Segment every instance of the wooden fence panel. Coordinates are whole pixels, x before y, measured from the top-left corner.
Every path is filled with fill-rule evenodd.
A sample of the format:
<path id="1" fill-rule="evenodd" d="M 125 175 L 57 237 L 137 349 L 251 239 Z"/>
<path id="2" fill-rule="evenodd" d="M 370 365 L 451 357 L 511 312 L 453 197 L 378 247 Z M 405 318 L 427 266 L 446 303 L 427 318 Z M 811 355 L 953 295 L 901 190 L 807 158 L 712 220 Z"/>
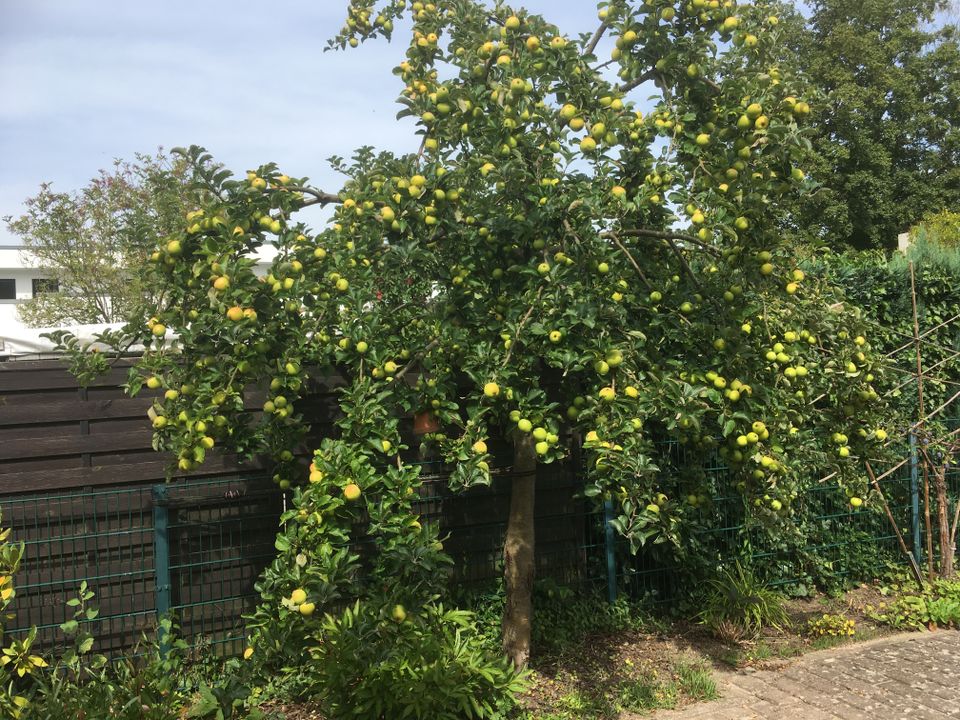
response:
<path id="1" fill-rule="evenodd" d="M 14 627 L 40 626 L 40 642 L 46 647 L 63 639 L 57 625 L 69 618 L 65 602 L 85 578 L 96 593 L 101 615 L 96 632 L 99 651 L 114 655 L 129 650 L 156 621 L 157 583 L 154 487 L 165 487 L 171 585 L 169 600 L 188 638 L 213 637 L 230 642 L 222 647 L 232 653 L 242 648 L 241 615 L 255 604 L 254 582 L 275 553 L 273 543 L 284 498 L 263 475 L 267 468 L 256 462 L 243 462 L 218 448 L 208 454 L 207 462 L 191 473 L 172 472 L 171 458 L 152 451 L 152 430 L 146 413 L 156 396 L 145 389 L 137 398 L 126 397 L 119 385 L 126 381 L 131 360 L 123 360 L 105 376 L 81 390 L 60 361 L 0 362 L 0 509 L 16 540 L 26 542 L 26 556 L 19 576 Z M 501 574 L 501 551 L 509 501 L 510 475 L 499 473 L 490 487 L 452 494 L 446 487 L 446 468 L 427 463 L 432 470 L 422 489 L 418 508 L 426 521 L 438 523 L 447 549 L 456 562 L 455 583 L 488 584 Z M 537 502 L 538 574 L 565 580 L 575 580 L 583 568 L 587 518 L 583 501 L 575 498 L 579 477 L 571 466 L 541 466 Z M 313 428 L 300 453 L 306 457 L 324 436 L 336 434 L 337 389 L 345 384 L 340 376 L 310 379 L 310 394 L 296 404 Z M 245 397 L 245 407 L 255 418 L 267 396 L 263 390 L 252 387 Z M 402 425 L 407 444 L 418 447 L 410 421 Z"/>

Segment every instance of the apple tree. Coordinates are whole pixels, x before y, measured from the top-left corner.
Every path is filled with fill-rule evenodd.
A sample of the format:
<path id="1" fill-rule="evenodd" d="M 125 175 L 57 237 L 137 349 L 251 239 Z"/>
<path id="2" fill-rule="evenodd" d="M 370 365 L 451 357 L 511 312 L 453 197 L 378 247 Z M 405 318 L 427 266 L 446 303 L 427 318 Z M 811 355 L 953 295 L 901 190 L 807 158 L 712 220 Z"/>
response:
<path id="1" fill-rule="evenodd" d="M 265 165 L 238 179 L 223 169 L 201 173 L 204 202 L 154 254 L 149 278 L 166 293 L 134 332 L 153 341 L 132 382 L 167 388 L 153 412 L 158 448 L 173 450 L 187 471 L 219 444 L 272 456 L 280 486 L 298 488 L 278 543 L 282 553 L 260 586 L 275 602 L 260 626 L 284 629 L 305 621 L 291 592 L 304 582 L 323 608 L 348 600 L 362 562 L 338 555 L 361 519 L 406 568 L 430 575 L 442 561 L 437 533 L 415 520 L 408 500 L 417 472 L 404 458 L 397 418 L 408 412 L 431 413 L 439 429 L 427 438 L 451 464 L 454 489 L 491 482 L 491 438 L 506 439 L 512 448 L 511 499 L 503 558 L 506 593 L 502 648 L 517 668 L 529 660 L 535 559 L 534 510 L 536 465 L 559 462 L 578 444 L 588 453 L 587 496 L 616 500 L 615 527 L 635 549 L 648 542 L 680 546 L 710 494 L 703 461 L 717 453 L 727 459 L 745 504 L 759 523 L 787 526 L 808 485 L 829 474 L 858 506 L 867 491 L 858 460 L 884 436 L 873 378 L 879 371 L 855 309 L 838 301 L 830 287 L 807 277 L 780 236 L 781 199 L 806 191 L 804 172 L 796 163 L 806 146 L 804 124 L 812 109 L 797 93 L 792 68 L 773 64 L 781 29 L 763 5 L 706 0 L 601 3 L 597 31 L 572 38 L 539 16 L 498 3 L 493 9 L 475 0 L 424 2 L 355 0 L 333 46 L 346 48 L 409 25 L 407 48 L 398 66 L 401 115 L 416 117 L 422 149 L 405 157 L 362 148 L 350 160 L 334 159 L 347 181 L 333 194 Z M 310 367 L 337 367 L 342 374 L 340 438 L 317 450 L 311 470 L 298 465 L 296 449 L 305 432 L 297 401 L 308 391 Z M 387 565 L 376 566 L 369 591 L 385 618 L 404 589 L 386 591 Z M 316 233 L 297 220 L 295 212 L 313 203 L 336 206 L 329 226 Z M 270 386 L 262 417 L 254 422 L 243 410 L 244 387 L 259 380 Z M 250 254 L 266 242 L 279 251 L 267 277 L 256 277 Z M 413 603 L 429 607 L 436 583 L 408 581 Z M 662 456 L 657 441 L 673 438 L 687 448 L 683 465 Z M 203 167 L 210 158 L 192 148 L 192 161 Z M 597 57 L 606 40 L 611 57 Z"/>

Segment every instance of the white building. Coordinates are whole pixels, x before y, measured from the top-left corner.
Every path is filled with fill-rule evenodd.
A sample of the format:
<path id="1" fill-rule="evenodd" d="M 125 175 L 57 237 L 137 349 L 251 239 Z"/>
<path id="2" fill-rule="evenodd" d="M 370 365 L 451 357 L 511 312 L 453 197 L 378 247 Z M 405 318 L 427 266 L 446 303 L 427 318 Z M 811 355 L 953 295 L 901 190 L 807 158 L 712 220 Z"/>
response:
<path id="1" fill-rule="evenodd" d="M 0 361 L 12 354 L 19 354 L 16 349 L 23 348 L 33 349 L 37 346 L 39 333 L 51 330 L 50 328 L 40 330 L 27 328 L 20 320 L 17 313 L 17 304 L 32 298 L 38 293 L 57 290 L 55 282 L 49 279 L 44 272 L 39 269 L 33 256 L 18 246 L 0 245 Z M 257 254 L 257 265 L 253 270 L 259 275 L 265 275 L 277 253 L 275 247 L 267 245 L 260 248 Z"/>
<path id="2" fill-rule="evenodd" d="M 33 298 L 37 293 L 54 289 L 44 273 L 36 268 L 36 264 L 30 255 L 17 246 L 0 245 L 0 343 L 4 336 L 15 334 L 24 328 L 17 316 L 17 303 Z"/>

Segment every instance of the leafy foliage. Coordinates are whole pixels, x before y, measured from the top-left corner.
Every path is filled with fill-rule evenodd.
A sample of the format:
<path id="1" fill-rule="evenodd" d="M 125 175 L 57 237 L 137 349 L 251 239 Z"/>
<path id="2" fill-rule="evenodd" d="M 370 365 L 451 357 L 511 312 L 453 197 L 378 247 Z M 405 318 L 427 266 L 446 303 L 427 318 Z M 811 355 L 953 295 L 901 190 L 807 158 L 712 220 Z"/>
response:
<path id="1" fill-rule="evenodd" d="M 728 642 L 755 639 L 765 626 L 780 629 L 789 624 L 789 618 L 780 595 L 762 585 L 747 568 L 737 563 L 731 568 L 721 570 L 719 576 L 708 581 L 702 609 L 698 617 L 701 623 L 707 626 L 719 637 Z"/>
<path id="2" fill-rule="evenodd" d="M 180 718 L 183 705 L 188 701 L 189 687 L 184 684 L 184 663 L 188 648 L 182 640 L 172 638 L 173 624 L 169 619 L 161 620 L 155 637 L 149 638 L 144 635 L 130 657 L 112 661 L 93 651 L 95 639 L 87 627 L 98 617 L 98 610 L 90 604 L 95 595 L 83 582 L 76 597 L 68 600 L 67 605 L 74 608 L 74 617 L 61 625 L 61 629 L 72 642 L 43 675 L 36 676 L 30 704 L 23 717 L 32 720 L 54 720 L 65 717 L 75 717 L 90 720 L 105 720 L 115 718 L 122 720 L 172 720 Z M 169 643 L 167 647 L 161 649 L 161 642 Z"/>
<path id="3" fill-rule="evenodd" d="M 659 627 L 657 619 L 642 606 L 621 595 L 613 604 L 596 592 L 584 592 L 582 588 L 566 587 L 548 578 L 537 582 L 534 594 L 533 652 L 540 657 L 568 651 L 593 636 L 614 636 L 632 631 L 647 631 Z M 473 608 L 479 628 L 492 648 L 497 646 L 505 596 L 503 587 L 499 586 L 495 591 L 481 594 L 472 593 L 458 599 L 463 606 Z"/>
<path id="4" fill-rule="evenodd" d="M 934 22 L 939 0 L 818 0 L 810 4 L 812 12 L 808 22 L 794 14 L 790 36 L 795 55 L 787 61 L 802 69 L 821 101 L 811 124 L 813 150 L 804 167 L 818 186 L 817 191 L 796 200 L 794 223 L 804 233 L 811 233 L 830 246 L 896 248 L 897 236 L 929 212 L 955 208 L 960 199 L 960 118 L 956 77 L 960 67 L 960 53 L 955 26 Z"/>
<path id="5" fill-rule="evenodd" d="M 6 621 L 11 618 L 6 612 L 16 596 L 14 576 L 18 570 L 23 556 L 24 548 L 23 543 L 15 543 L 10 540 L 10 528 L 8 528 L 0 530 L 0 646 L 0 716 L 7 718 L 20 718 L 25 708 L 29 707 L 29 701 L 20 688 L 19 680 L 34 673 L 48 664 L 42 657 L 31 653 L 31 647 L 36 635 L 35 627 L 21 639 L 6 638 Z"/>
<path id="6" fill-rule="evenodd" d="M 855 621 L 844 616 L 824 613 L 821 617 L 809 620 L 807 626 L 807 634 L 814 637 L 821 637 L 825 636 L 836 637 L 847 637 L 855 635 Z"/>
<path id="7" fill-rule="evenodd" d="M 227 671 L 220 682 L 212 684 L 201 684 L 196 697 L 186 712 L 186 718 L 205 718 L 209 720 L 235 720 L 242 718 L 249 720 L 260 720 L 265 717 L 257 708 L 248 708 L 247 703 L 251 695 L 251 689 L 242 674 Z"/>
<path id="8" fill-rule="evenodd" d="M 450 560 L 442 552 L 435 525 L 421 526 L 410 505 L 420 484 L 418 467 L 407 465 L 377 467 L 371 455 L 374 451 L 345 441 L 325 440 L 311 466 L 310 485 L 294 493 L 293 507 L 282 516 L 283 529 L 276 542 L 279 555 L 257 584 L 262 601 L 247 625 L 252 634 L 251 655 L 260 665 L 290 675 L 296 692 L 318 695 L 332 717 L 489 717 L 522 687 L 522 679 L 476 631 L 471 614 L 442 608 L 435 600 L 444 587 Z M 306 648 L 314 659 L 307 666 L 301 662 Z"/>
<path id="9" fill-rule="evenodd" d="M 916 381 L 908 376 L 916 374 L 916 357 L 913 343 L 914 327 L 911 293 L 910 263 L 914 266 L 919 328 L 923 336 L 921 351 L 925 370 L 924 387 L 925 404 L 928 412 L 942 406 L 955 392 L 950 383 L 960 372 L 960 363 L 954 353 L 960 346 L 960 332 L 954 319 L 960 298 L 957 281 L 960 276 L 960 254 L 954 249 L 929 240 L 919 232 L 907 253 L 887 258 L 878 252 L 823 257 L 822 273 L 843 290 L 847 298 L 863 309 L 877 350 L 887 358 L 884 363 L 890 371 L 877 385 L 889 402 L 896 405 L 902 427 L 890 429 L 900 434 L 918 418 Z M 946 412 L 931 418 L 932 428 L 940 427 L 955 414 L 950 407 Z"/>
<path id="10" fill-rule="evenodd" d="M 933 629 L 937 627 L 960 627 L 960 581 L 952 580 L 936 580 L 919 592 L 901 587 L 892 588 L 898 593 L 892 601 L 870 611 L 869 615 L 873 619 L 899 629 Z"/>
<path id="11" fill-rule="evenodd" d="M 180 227 L 185 212 L 197 200 L 188 193 L 189 166 L 184 160 L 158 151 L 157 155 L 138 154 L 134 162 L 115 161 L 112 170 L 102 170 L 84 189 L 74 193 L 55 192 L 49 183 L 42 185 L 38 194 L 26 200 L 27 213 L 17 219 L 6 218 L 10 232 L 21 239 L 24 249 L 58 288 L 55 292 L 40 293 L 18 305 L 19 316 L 30 327 L 48 327 L 66 324 L 124 322 L 140 305 L 144 294 L 154 291 L 140 282 L 140 270 L 149 252 L 162 239 Z"/>
<path id="12" fill-rule="evenodd" d="M 400 620 L 397 612 L 387 617 L 375 609 L 359 603 L 336 617 L 327 615 L 322 628 L 323 641 L 311 650 L 312 663 L 302 669 L 314 682 L 332 718 L 369 717 L 409 717 L 457 720 L 464 718 L 491 718 L 509 708 L 509 698 L 523 690 L 523 679 L 504 658 L 493 659 L 483 639 L 475 632 L 470 613 L 445 609 L 440 605 L 426 605 L 418 613 L 408 613 Z"/>
<path id="13" fill-rule="evenodd" d="M 914 228 L 911 233 L 913 239 L 922 242 L 930 242 L 954 249 L 960 248 L 960 212 L 945 210 L 940 212 L 926 215 L 920 224 Z"/>

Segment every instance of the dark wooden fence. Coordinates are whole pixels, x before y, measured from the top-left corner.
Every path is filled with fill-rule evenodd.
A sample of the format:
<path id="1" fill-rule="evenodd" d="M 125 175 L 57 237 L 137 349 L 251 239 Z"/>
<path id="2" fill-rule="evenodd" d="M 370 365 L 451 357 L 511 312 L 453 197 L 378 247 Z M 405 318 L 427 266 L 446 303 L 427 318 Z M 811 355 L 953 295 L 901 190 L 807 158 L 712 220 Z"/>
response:
<path id="1" fill-rule="evenodd" d="M 258 462 L 239 463 L 233 455 L 216 450 L 196 472 L 170 474 L 171 459 L 151 450 L 152 429 L 146 413 L 152 402 L 150 393 L 130 399 L 122 390 L 131 361 L 124 361 L 86 388 L 79 387 L 62 362 L 45 360 L 0 363 L 0 511 L 15 540 L 26 543 L 25 561 L 17 580 L 14 627 L 39 626 L 44 646 L 60 640 L 58 625 L 69 617 L 65 602 L 83 579 L 95 590 L 100 611 L 98 649 L 112 654 L 129 650 L 155 623 L 158 610 L 170 609 L 179 617 L 185 635 L 196 642 L 201 637 L 220 643 L 225 652 L 236 652 L 242 644 L 242 613 L 250 610 L 256 599 L 253 582 L 274 554 L 273 540 L 284 498 L 268 478 L 268 467 Z M 498 575 L 510 484 L 509 472 L 496 476 L 492 486 L 454 495 L 446 488 L 446 468 L 425 460 L 421 510 L 426 520 L 438 523 L 457 568 L 454 582 L 476 585 L 492 582 Z M 572 465 L 542 467 L 537 485 L 538 574 L 566 581 L 604 574 L 603 539 L 595 519 L 576 496 L 580 476 Z M 313 380 L 311 396 L 297 404 L 312 423 L 311 444 L 333 430 L 334 390 L 341 381 L 336 377 Z M 252 390 L 247 401 L 250 412 L 257 412 L 264 394 Z"/>

